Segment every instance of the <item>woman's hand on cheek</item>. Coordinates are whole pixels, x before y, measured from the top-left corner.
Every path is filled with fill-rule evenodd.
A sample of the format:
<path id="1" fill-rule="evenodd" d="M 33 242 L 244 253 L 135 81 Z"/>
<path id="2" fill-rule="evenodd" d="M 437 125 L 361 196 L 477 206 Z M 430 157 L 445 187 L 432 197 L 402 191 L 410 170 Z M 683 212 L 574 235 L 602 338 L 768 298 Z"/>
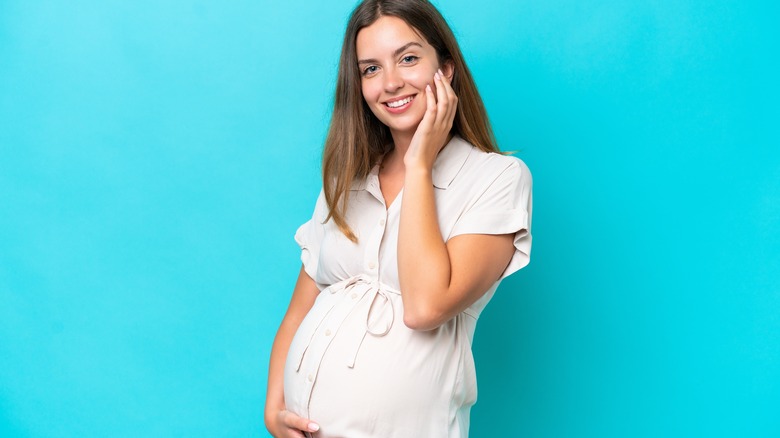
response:
<path id="1" fill-rule="evenodd" d="M 452 127 L 457 108 L 458 99 L 448 81 L 439 70 L 434 77 L 434 84 L 436 88 L 436 94 L 431 90 L 430 85 L 426 86 L 425 94 L 427 107 L 425 114 L 414 135 L 404 158 L 404 163 L 407 169 L 414 168 L 420 168 L 431 171 L 437 155 L 446 142 Z"/>

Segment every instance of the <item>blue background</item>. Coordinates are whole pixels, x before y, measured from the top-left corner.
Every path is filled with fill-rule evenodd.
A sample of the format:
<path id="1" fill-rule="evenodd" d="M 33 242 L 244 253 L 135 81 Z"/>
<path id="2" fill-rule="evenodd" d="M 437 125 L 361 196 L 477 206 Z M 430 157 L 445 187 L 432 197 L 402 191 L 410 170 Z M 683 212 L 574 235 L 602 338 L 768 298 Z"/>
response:
<path id="1" fill-rule="evenodd" d="M 292 233 L 310 215 L 319 187 L 319 156 L 328 121 L 341 37 L 353 1 L 37 1 L 1 0 L 0 5 L 0 437 L 265 436 L 262 417 L 269 349 L 300 265 Z M 534 245 L 531 265 L 506 281 L 482 317 L 474 343 L 481 392 L 472 416 L 472 436 L 597 437 L 654 436 L 780 436 L 780 147 L 778 2 L 761 1 L 491 1 L 477 7 L 469 0 L 437 2 L 454 28 L 483 95 L 503 150 L 518 150 L 535 176 Z"/>

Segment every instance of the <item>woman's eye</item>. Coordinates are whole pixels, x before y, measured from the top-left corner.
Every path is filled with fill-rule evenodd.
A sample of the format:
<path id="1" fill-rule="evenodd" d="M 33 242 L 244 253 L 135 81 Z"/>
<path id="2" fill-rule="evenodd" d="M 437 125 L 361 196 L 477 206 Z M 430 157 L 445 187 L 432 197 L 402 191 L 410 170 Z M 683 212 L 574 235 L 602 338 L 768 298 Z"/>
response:
<path id="1" fill-rule="evenodd" d="M 409 55 L 410 56 L 406 56 L 401 60 L 406 63 L 411 63 L 417 60 L 418 58 L 417 56 Z"/>
<path id="2" fill-rule="evenodd" d="M 373 74 L 377 69 L 377 67 L 372 65 L 365 68 L 362 73 L 363 73 L 364 76 L 367 75 Z"/>

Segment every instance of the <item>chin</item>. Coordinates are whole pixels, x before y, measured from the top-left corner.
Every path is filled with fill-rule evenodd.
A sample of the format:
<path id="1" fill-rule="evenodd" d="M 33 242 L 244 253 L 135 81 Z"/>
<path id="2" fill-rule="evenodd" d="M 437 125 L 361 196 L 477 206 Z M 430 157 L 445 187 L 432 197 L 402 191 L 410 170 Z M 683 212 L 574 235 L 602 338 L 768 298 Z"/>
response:
<path id="1" fill-rule="evenodd" d="M 417 128 L 422 120 L 422 114 L 418 117 L 412 117 L 401 119 L 398 118 L 394 119 L 379 119 L 381 123 L 388 127 L 391 131 L 398 132 L 405 132 L 410 131 L 413 133 Z"/>
<path id="2" fill-rule="evenodd" d="M 392 133 L 406 133 L 413 134 L 417 129 L 419 125 L 419 122 L 414 124 L 386 124 Z"/>

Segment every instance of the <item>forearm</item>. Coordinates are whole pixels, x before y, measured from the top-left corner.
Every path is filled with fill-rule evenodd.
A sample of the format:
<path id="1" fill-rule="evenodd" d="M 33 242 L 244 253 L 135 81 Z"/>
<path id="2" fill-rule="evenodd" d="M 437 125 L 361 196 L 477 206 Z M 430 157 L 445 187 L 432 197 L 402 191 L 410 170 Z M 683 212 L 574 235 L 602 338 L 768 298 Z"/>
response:
<path id="1" fill-rule="evenodd" d="M 284 400 L 284 370 L 286 359 L 291 342 L 297 330 L 305 316 L 311 308 L 319 292 L 316 283 L 306 273 L 303 267 L 301 267 L 298 278 L 289 307 L 275 337 L 272 347 L 269 368 L 265 412 L 265 420 L 266 426 L 273 435 L 278 435 L 280 431 L 272 429 L 283 426 L 279 423 L 277 415 L 286 408 Z"/>
<path id="2" fill-rule="evenodd" d="M 292 326 L 288 321 L 283 321 L 277 333 L 272 346 L 269 368 L 265 409 L 265 418 L 266 426 L 269 427 L 272 423 L 273 418 L 277 413 L 285 408 L 283 383 L 284 373 L 284 367 L 289 347 L 297 327 Z"/>
<path id="3" fill-rule="evenodd" d="M 404 308 L 404 322 L 411 327 L 421 329 L 433 328 L 429 322 L 439 320 L 441 310 L 439 304 L 443 302 L 450 284 L 451 266 L 447 248 L 443 240 L 439 226 L 431 175 L 431 171 L 424 168 L 407 168 L 405 177 L 403 199 L 400 217 L 398 247 L 398 261 L 399 277 Z"/>
<path id="4" fill-rule="evenodd" d="M 419 330 L 429 330 L 437 327 L 448 319 L 460 304 L 458 299 L 451 300 L 452 266 L 449 253 L 442 236 L 439 226 L 432 180 L 432 169 L 439 153 L 452 137 L 451 131 L 457 107 L 457 98 L 449 82 L 452 78 L 451 68 L 446 79 L 440 68 L 434 76 L 435 95 L 430 85 L 426 87 L 426 111 L 404 155 L 405 177 L 399 229 L 398 260 L 399 278 L 404 309 L 404 322 L 408 327 Z"/>

